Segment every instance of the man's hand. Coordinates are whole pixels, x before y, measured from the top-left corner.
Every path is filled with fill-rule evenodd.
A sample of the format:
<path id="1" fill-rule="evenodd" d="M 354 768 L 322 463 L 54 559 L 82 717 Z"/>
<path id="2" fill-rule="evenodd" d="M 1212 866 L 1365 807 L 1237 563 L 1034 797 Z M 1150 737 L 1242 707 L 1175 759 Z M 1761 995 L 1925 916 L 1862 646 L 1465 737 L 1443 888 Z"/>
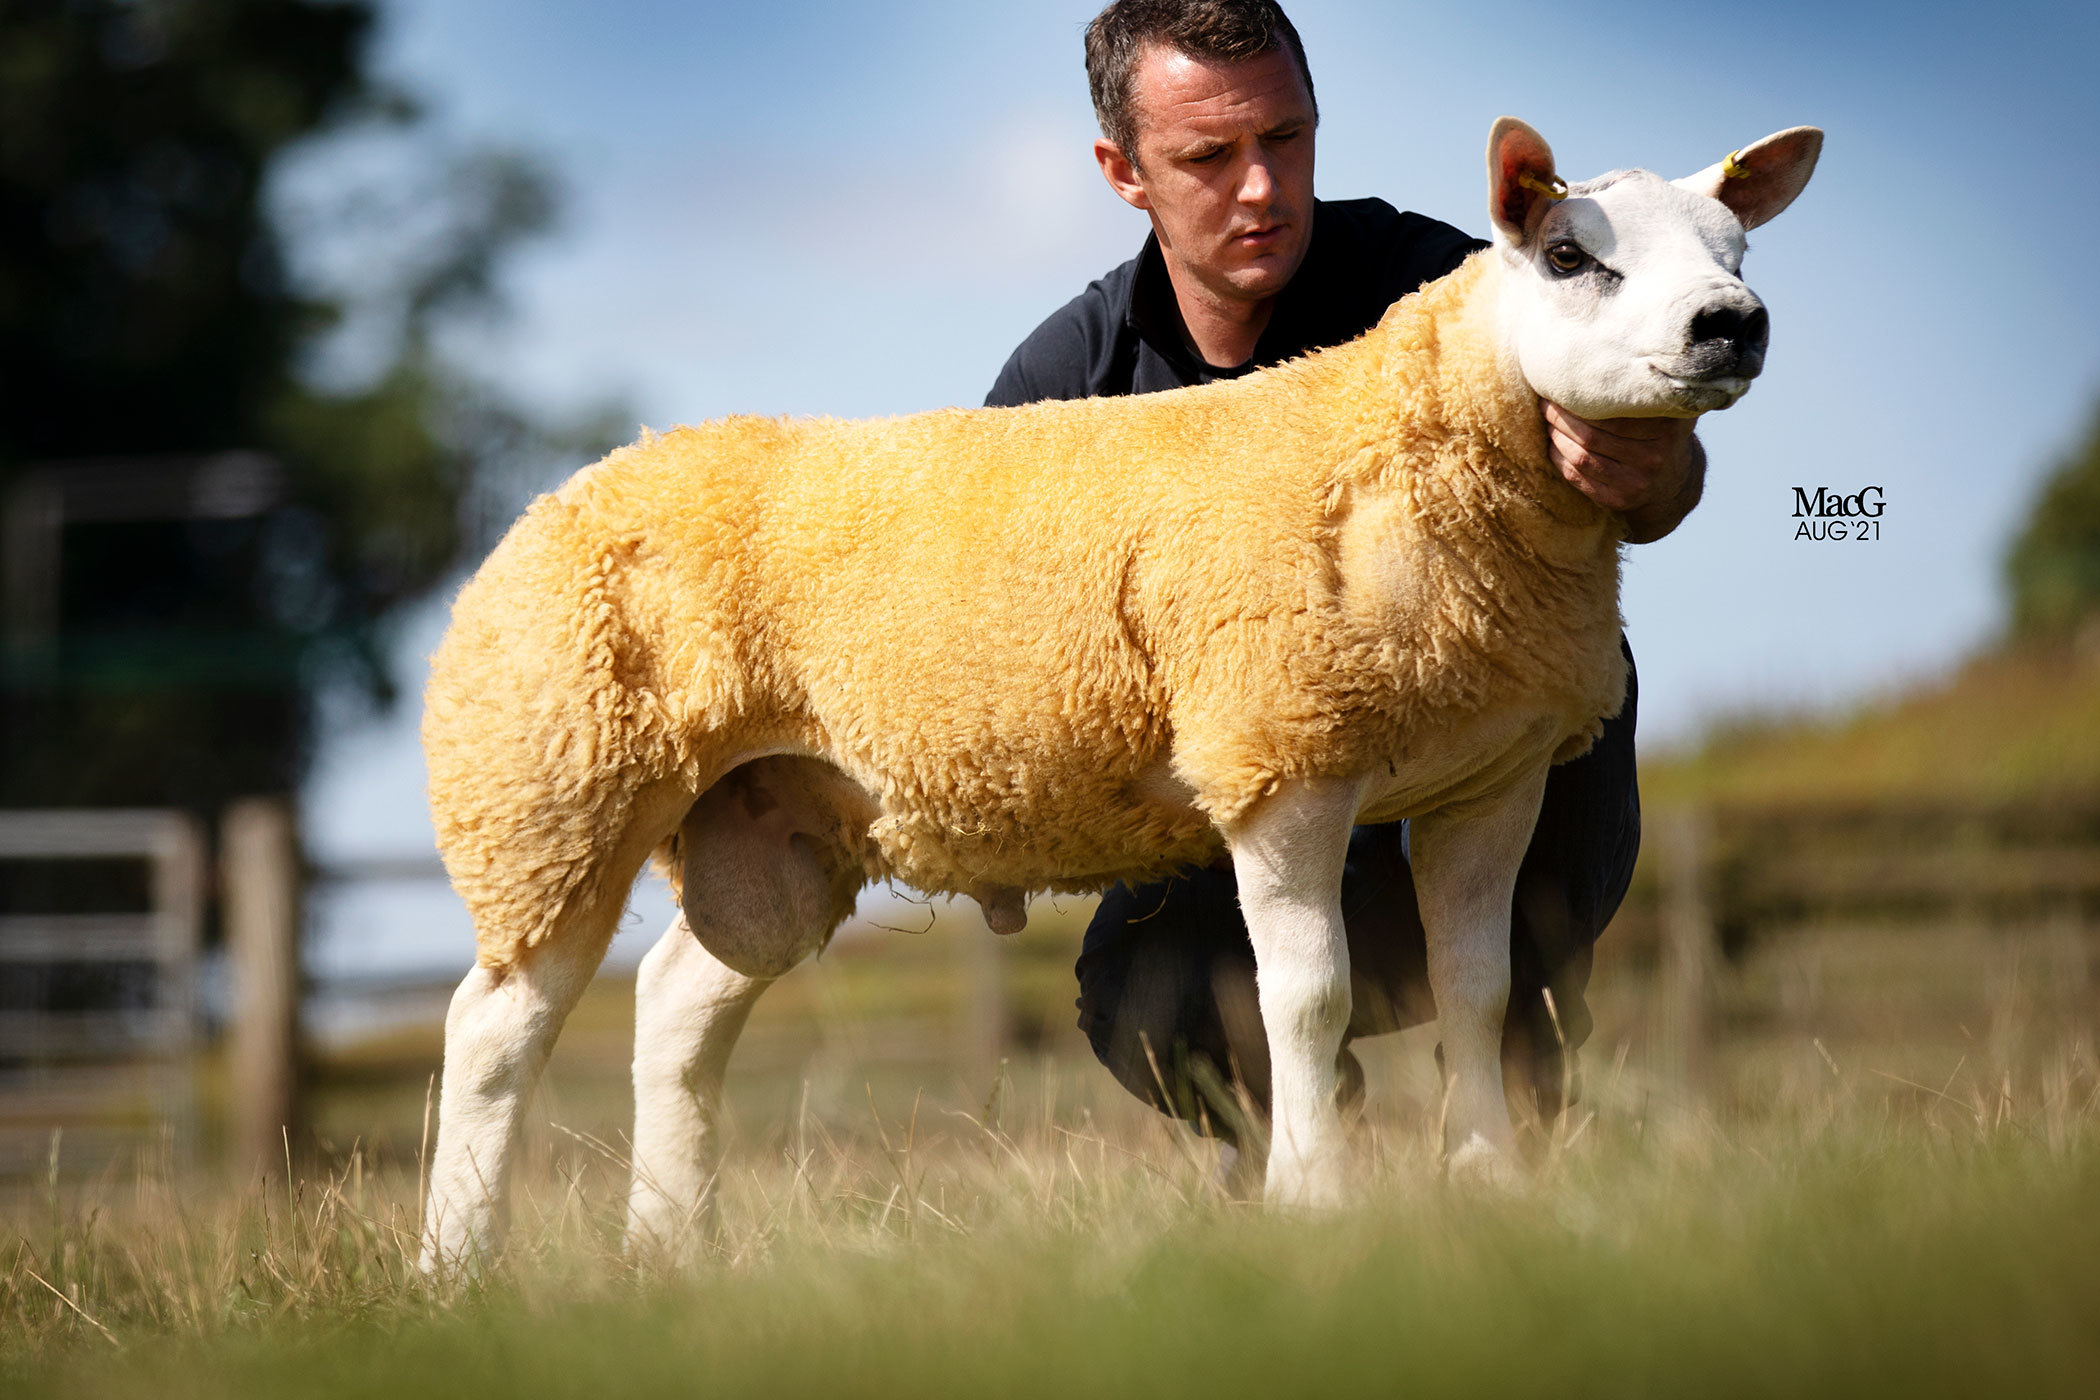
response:
<path id="1" fill-rule="evenodd" d="M 1549 432 L 1549 458 L 1566 480 L 1597 503 L 1626 517 L 1628 543 L 1648 543 L 1671 533 L 1698 502 L 1703 491 L 1705 454 L 1694 433 L 1696 419 L 1661 417 L 1587 421 L 1546 400 L 1542 405 Z"/>

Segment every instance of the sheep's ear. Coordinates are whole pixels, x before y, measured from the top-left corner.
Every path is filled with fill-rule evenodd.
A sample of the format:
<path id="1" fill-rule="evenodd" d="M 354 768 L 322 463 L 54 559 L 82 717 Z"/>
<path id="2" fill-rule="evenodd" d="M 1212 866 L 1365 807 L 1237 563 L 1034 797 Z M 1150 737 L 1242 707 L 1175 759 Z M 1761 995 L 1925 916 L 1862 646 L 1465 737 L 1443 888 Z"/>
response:
<path id="1" fill-rule="evenodd" d="M 1491 219 L 1513 241 L 1521 244 L 1537 229 L 1547 210 L 1566 194 L 1566 187 L 1554 171 L 1554 158 L 1549 145 L 1535 129 L 1515 117 L 1502 116 L 1492 128 L 1487 150 Z"/>
<path id="2" fill-rule="evenodd" d="M 1674 182 L 1680 187 L 1720 201 L 1732 211 L 1747 231 L 1769 221 L 1787 208 L 1801 192 L 1814 171 L 1825 136 L 1820 128 L 1801 126 L 1775 133 L 1729 156 L 1702 171 Z"/>

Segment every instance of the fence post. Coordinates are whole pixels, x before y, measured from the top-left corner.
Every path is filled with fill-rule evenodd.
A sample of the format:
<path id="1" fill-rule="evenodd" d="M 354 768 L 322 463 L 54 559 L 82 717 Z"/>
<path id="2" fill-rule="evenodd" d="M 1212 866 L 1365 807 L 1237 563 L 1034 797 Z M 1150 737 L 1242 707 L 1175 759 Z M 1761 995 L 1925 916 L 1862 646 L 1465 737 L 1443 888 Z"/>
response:
<path id="1" fill-rule="evenodd" d="M 296 1113 L 299 997 L 300 856 L 288 801 L 280 798 L 252 798 L 228 807 L 222 825 L 222 882 L 231 995 L 229 1068 L 232 1099 L 231 1145 L 238 1170 L 246 1173 L 260 1163 L 282 1165 Z"/>
<path id="2" fill-rule="evenodd" d="M 151 892 L 164 983 L 163 1004 L 175 1025 L 181 1057 L 179 1065 L 169 1067 L 157 1095 L 164 1105 L 172 1138 L 173 1164 L 186 1172 L 194 1166 L 198 1137 L 195 1051 L 197 1042 L 196 971 L 202 936 L 203 908 L 208 886 L 208 847 L 203 827 L 187 814 L 169 813 L 163 817 L 153 841 Z"/>
<path id="3" fill-rule="evenodd" d="M 1677 1087 L 1688 1107 L 1697 1106 L 1708 1089 L 1710 1049 L 1710 988 L 1717 957 L 1717 939 L 1706 888 L 1711 829 L 1710 815 L 1702 806 L 1664 810 L 1658 825 L 1662 906 L 1658 1070 Z"/>

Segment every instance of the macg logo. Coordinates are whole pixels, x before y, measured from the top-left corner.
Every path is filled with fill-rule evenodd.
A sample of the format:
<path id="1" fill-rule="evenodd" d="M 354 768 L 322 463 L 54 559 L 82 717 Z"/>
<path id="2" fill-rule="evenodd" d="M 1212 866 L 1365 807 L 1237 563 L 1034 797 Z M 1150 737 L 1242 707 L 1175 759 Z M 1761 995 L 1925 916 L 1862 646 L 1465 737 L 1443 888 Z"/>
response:
<path id="1" fill-rule="evenodd" d="M 1878 486 L 1868 486 L 1848 495 L 1819 486 L 1810 494 L 1807 487 L 1792 487 L 1795 506 L 1792 517 L 1800 522 L 1793 537 L 1798 540 L 1879 540 L 1881 535 L 1880 519 L 1886 507 L 1884 489 Z"/>

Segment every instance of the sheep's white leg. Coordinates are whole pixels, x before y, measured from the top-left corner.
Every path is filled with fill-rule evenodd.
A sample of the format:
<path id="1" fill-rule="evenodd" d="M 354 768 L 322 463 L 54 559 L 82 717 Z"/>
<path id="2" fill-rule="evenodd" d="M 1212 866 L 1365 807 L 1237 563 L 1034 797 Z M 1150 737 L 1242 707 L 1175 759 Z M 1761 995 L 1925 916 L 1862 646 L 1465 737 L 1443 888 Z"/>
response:
<path id="1" fill-rule="evenodd" d="M 437 1146 L 432 1158 L 420 1264 L 424 1272 L 479 1268 L 497 1252 L 507 1220 L 507 1190 L 523 1113 L 566 1018 L 590 980 L 604 949 L 603 939 L 544 944 L 507 975 L 477 965 L 453 996 L 447 1016 Z"/>
<path id="2" fill-rule="evenodd" d="M 1258 999 L 1270 1050 L 1273 1112 L 1264 1197 L 1272 1204 L 1325 1205 L 1338 1204 L 1343 1194 L 1346 1139 L 1336 1100 L 1338 1054 L 1351 1009 L 1348 954 L 1340 907 L 1340 883 L 1350 832 L 1359 804 L 1361 785 L 1337 779 L 1289 782 L 1229 834 L 1239 894 L 1256 957 Z"/>
<path id="3" fill-rule="evenodd" d="M 1503 792 L 1416 818 L 1410 832 L 1410 857 L 1427 940 L 1428 966 L 1448 1080 L 1445 1147 L 1453 1176 L 1497 1182 L 1514 1181 L 1518 1162 L 1501 1072 L 1501 1037 L 1510 984 L 1510 919 L 1515 878 L 1536 824 L 1546 776 L 1543 768 Z"/>
<path id="4" fill-rule="evenodd" d="M 719 1116 L 726 1064 L 754 1003 L 773 979 L 749 976 L 725 965 L 697 942 L 682 911 L 642 962 L 637 979 L 634 1157 L 626 1240 L 629 1253 L 658 1248 L 679 1256 L 704 1240 L 712 1216 L 714 1178 L 720 1162 Z"/>

